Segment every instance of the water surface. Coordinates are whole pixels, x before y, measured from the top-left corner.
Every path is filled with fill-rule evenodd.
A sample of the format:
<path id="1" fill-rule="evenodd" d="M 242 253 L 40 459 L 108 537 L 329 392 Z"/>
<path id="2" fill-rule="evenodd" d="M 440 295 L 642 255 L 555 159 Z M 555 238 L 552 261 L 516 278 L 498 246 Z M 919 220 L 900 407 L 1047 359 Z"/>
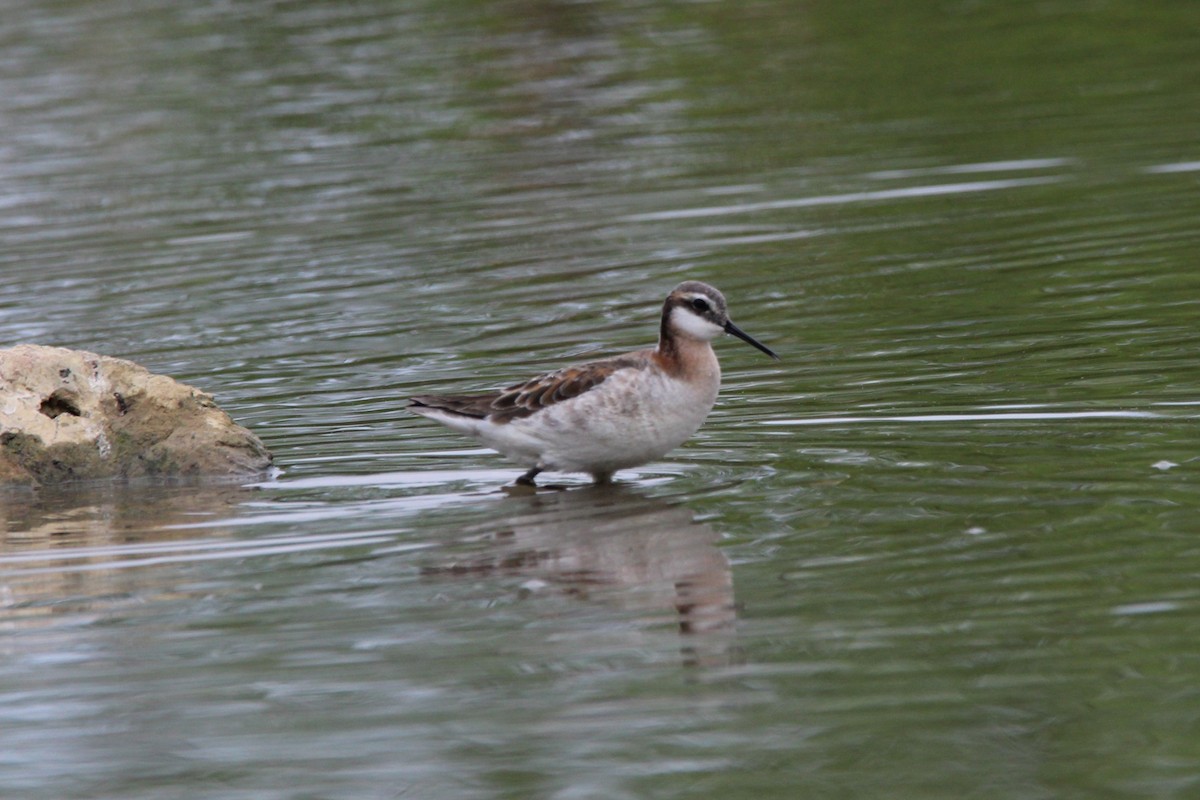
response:
<path id="1" fill-rule="evenodd" d="M 0 794 L 7 798 L 602 797 L 1192 797 L 1200 780 L 1196 355 L 1199 78 L 1193 38 L 1198 12 L 1186 4 L 675 4 L 614 2 L 173 4 L 9 3 L 0 37 L 0 340 L 76 347 L 128 358 L 206 389 L 275 451 L 282 472 L 245 487 L 96 486 L 3 496 L 0 513 Z M 739 324 L 783 355 L 778 364 L 733 339 L 717 343 L 726 385 L 707 426 L 686 446 L 604 491 L 558 475 L 567 490 L 515 496 L 502 489 L 520 470 L 402 409 L 406 394 L 494 387 L 564 363 L 650 344 L 664 293 L 685 277 L 718 284 Z"/>

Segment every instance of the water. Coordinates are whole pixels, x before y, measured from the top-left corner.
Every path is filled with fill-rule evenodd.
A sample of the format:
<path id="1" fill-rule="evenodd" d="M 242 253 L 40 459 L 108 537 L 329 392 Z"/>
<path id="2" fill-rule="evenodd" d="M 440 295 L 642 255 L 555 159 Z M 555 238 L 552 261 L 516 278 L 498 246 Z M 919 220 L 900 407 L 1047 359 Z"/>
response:
<path id="1" fill-rule="evenodd" d="M 121 355 L 204 388 L 275 451 L 282 473 L 249 487 L 96 487 L 4 495 L 0 508 L 0 795 L 6 798 L 766 797 L 993 798 L 1193 797 L 1200 782 L 1200 699 L 1195 332 L 1200 107 L 1191 4 L 665 4 L 630 2 L 179 4 L 137 3 L 8 3 L 0 36 L 0 342 L 32 341 Z M 727 378 L 720 404 L 693 442 L 604 492 L 567 477 L 568 491 L 511 497 L 500 489 L 520 471 L 401 409 L 405 394 L 490 387 L 566 362 L 649 344 L 665 290 L 689 276 L 723 288 L 738 323 L 784 356 L 778 364 L 733 339 L 717 343 Z"/>

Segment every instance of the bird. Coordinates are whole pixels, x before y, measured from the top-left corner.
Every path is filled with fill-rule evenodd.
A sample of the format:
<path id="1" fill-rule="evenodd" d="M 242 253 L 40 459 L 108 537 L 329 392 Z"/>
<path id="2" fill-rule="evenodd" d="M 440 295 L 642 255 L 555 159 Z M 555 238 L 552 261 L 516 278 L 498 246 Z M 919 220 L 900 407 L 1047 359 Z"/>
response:
<path id="1" fill-rule="evenodd" d="M 657 345 L 608 358 L 564 367 L 490 393 L 451 395 L 414 395 L 406 409 L 480 441 L 526 470 L 514 483 L 536 487 L 535 478 L 544 471 L 589 474 L 596 484 L 608 484 L 616 471 L 636 467 L 660 458 L 686 441 L 699 429 L 716 401 L 721 379 L 720 365 L 710 343 L 720 335 L 731 334 L 778 361 L 779 355 L 732 323 L 723 294 L 711 285 L 690 279 L 674 287 L 663 302 Z"/>

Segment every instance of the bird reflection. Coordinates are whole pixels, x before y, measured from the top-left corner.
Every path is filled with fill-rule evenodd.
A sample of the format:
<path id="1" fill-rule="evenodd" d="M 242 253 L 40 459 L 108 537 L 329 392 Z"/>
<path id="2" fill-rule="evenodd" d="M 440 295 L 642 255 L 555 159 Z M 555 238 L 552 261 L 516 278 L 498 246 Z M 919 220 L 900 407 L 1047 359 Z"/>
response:
<path id="1" fill-rule="evenodd" d="M 696 521 L 689 508 L 642 496 L 620 485 L 590 487 L 509 497 L 503 504 L 503 513 L 490 521 L 465 529 L 466 537 L 486 545 L 454 560 L 426 566 L 421 572 L 428 577 L 451 578 L 493 574 L 514 575 L 525 579 L 526 592 L 551 589 L 584 599 L 595 599 L 629 610 L 652 613 L 652 621 L 665 614 L 677 627 L 685 663 L 710 666 L 737 661 L 734 631 L 736 612 L 730 564 L 717 545 L 719 533 L 706 523 Z"/>

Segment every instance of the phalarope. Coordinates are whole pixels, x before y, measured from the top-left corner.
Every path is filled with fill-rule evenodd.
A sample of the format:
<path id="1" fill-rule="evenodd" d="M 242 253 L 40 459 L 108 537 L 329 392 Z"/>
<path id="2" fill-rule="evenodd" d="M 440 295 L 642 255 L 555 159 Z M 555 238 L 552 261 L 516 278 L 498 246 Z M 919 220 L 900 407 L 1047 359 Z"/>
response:
<path id="1" fill-rule="evenodd" d="M 730 321 L 724 296 L 716 288 L 693 280 L 676 285 L 663 303 L 658 346 L 584 364 L 569 366 L 490 393 L 465 395 L 421 395 L 412 397 L 408 409 L 477 439 L 528 470 L 515 482 L 530 486 L 542 470 L 589 473 L 596 483 L 608 483 L 616 470 L 642 465 L 660 457 L 683 443 L 700 427 L 714 404 L 720 384 L 720 366 L 709 342 L 723 333 L 733 334 L 778 361 L 778 355 Z"/>

